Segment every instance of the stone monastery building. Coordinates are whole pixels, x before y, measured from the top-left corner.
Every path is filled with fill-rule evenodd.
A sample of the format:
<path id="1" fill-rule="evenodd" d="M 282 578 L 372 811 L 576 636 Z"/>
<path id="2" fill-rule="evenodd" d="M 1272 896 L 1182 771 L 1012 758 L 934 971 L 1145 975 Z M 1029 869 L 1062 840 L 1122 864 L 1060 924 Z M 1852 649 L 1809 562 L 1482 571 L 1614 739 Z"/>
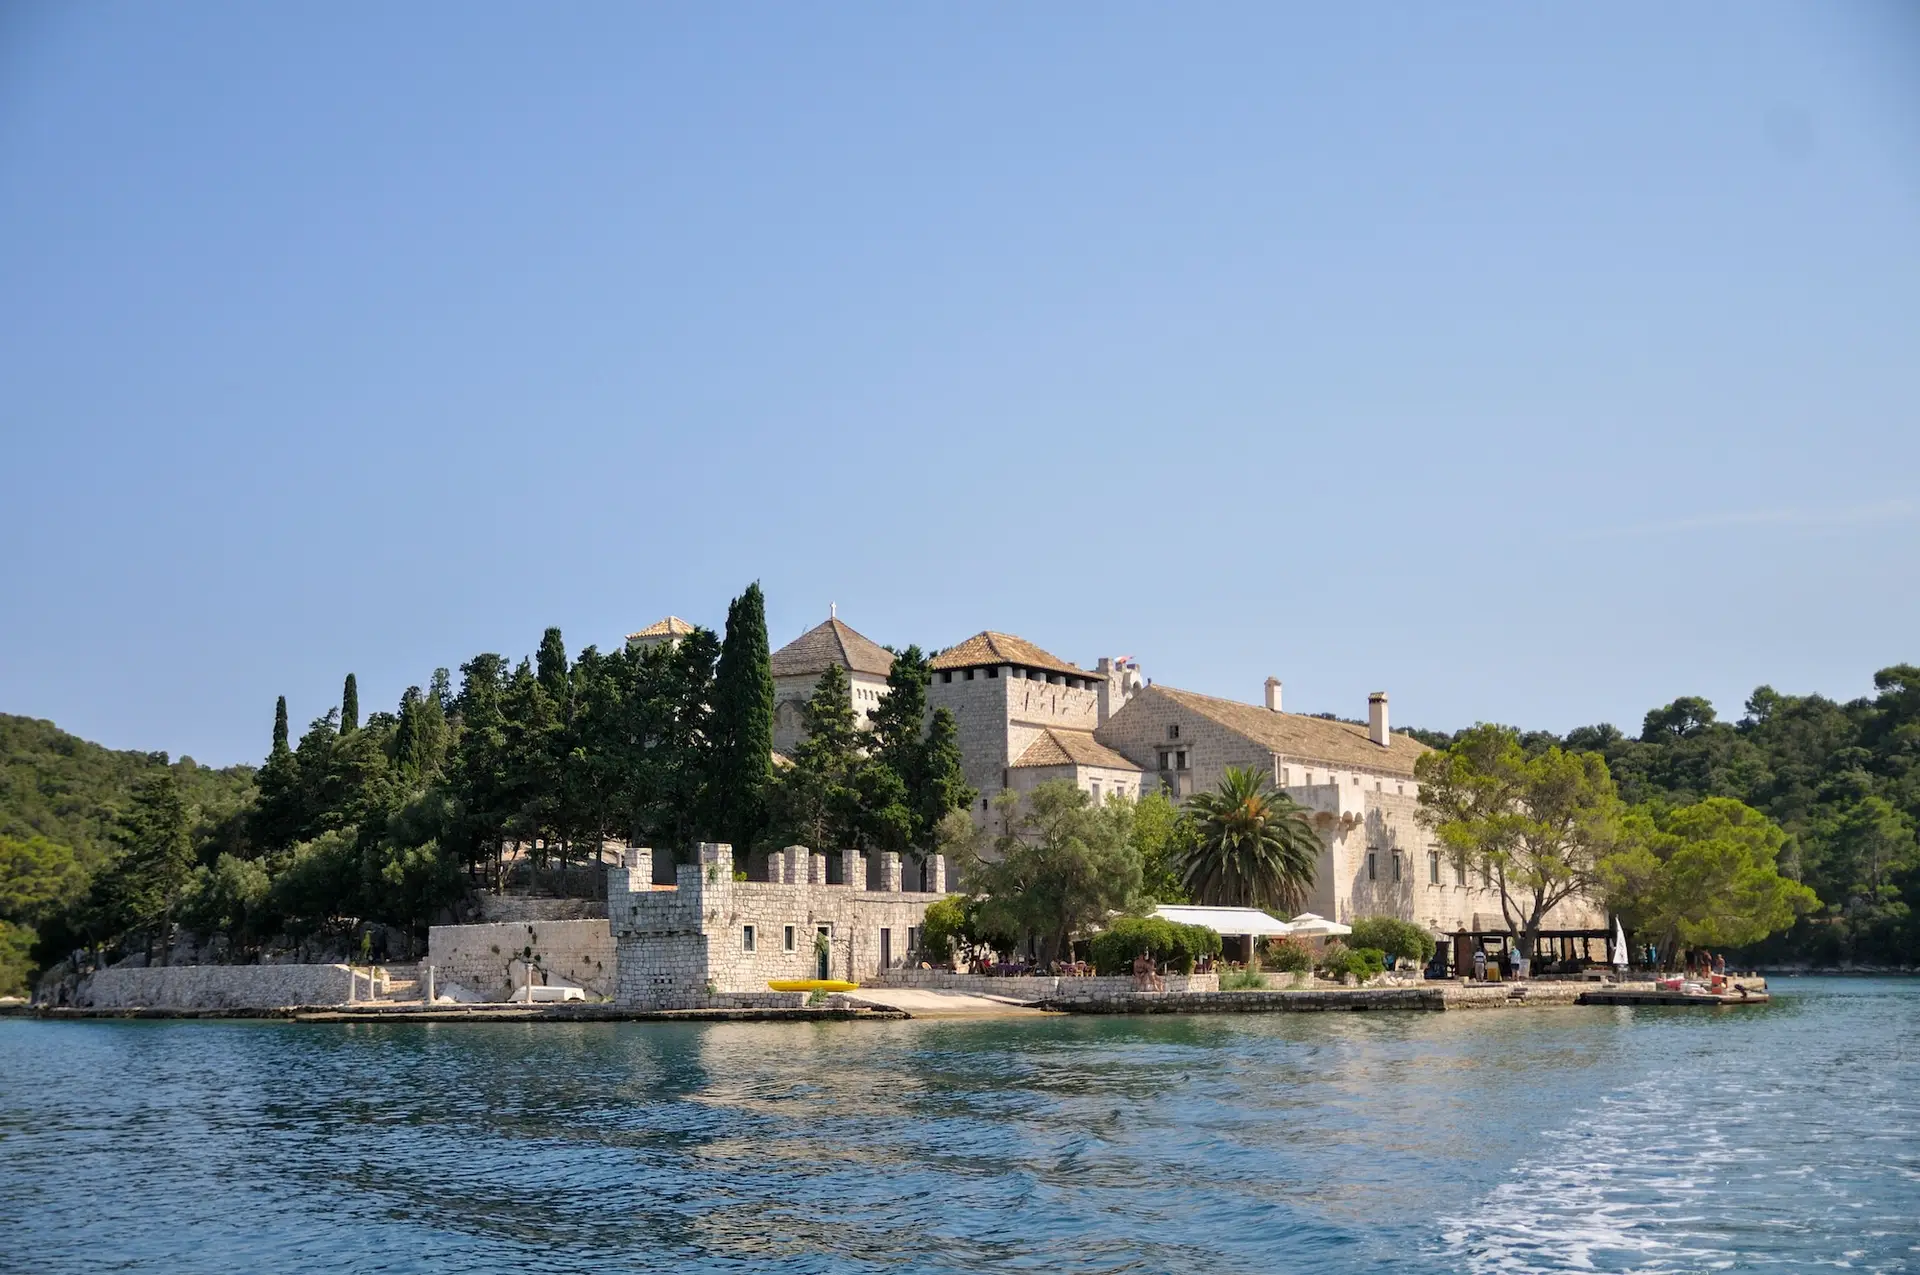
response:
<path id="1" fill-rule="evenodd" d="M 1370 694 L 1366 725 L 1283 711 L 1281 681 L 1269 677 L 1260 703 L 1246 703 L 1151 684 L 1132 660 L 1102 658 L 1089 671 L 1016 636 L 988 630 L 976 634 L 934 655 L 928 705 L 954 713 L 966 781 L 979 792 L 974 817 L 985 822 L 1001 792 L 1025 792 L 1045 781 L 1067 779 L 1098 800 L 1164 790 L 1179 800 L 1219 785 L 1228 766 L 1256 768 L 1309 811 L 1323 846 L 1309 910 L 1342 923 L 1363 916 L 1394 915 L 1420 923 L 1436 934 L 1504 929 L 1498 891 L 1454 867 L 1417 819 L 1416 759 L 1430 750 L 1410 736 L 1390 732 L 1386 693 Z M 799 708 L 830 663 L 847 670 L 855 718 L 864 720 L 885 696 L 892 655 L 833 616 L 772 654 L 776 691 L 775 750 L 786 753 L 804 736 Z M 1598 931 L 1606 927 L 1599 907 L 1576 899 L 1548 917 L 1548 930 Z M 675 621 L 670 617 L 629 640 L 661 640 Z"/>

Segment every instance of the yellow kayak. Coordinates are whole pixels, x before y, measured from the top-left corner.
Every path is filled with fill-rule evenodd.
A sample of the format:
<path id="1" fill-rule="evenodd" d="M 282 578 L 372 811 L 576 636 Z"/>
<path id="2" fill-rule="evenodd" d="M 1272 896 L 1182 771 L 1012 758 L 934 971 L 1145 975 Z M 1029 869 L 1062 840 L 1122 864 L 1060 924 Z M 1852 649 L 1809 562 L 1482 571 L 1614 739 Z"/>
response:
<path id="1" fill-rule="evenodd" d="M 772 980 L 767 984 L 771 990 L 786 992 L 792 991 L 815 992 L 841 992 L 857 990 L 858 984 L 842 980 Z"/>

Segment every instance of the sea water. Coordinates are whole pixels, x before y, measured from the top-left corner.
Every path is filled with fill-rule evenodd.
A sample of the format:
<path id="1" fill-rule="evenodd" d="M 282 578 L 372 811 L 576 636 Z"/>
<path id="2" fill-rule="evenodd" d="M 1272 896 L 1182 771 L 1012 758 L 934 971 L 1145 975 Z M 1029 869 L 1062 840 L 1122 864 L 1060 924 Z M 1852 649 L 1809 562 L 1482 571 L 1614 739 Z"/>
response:
<path id="1" fill-rule="evenodd" d="M 39 1272 L 866 1270 L 1219 1271 L 1685 1271 L 1817 1266 L 1876 1271 L 1920 1270 L 1920 982 L 1890 980 L 1778 980 L 1773 1004 L 1726 1010 L 1615 1008 L 793 1024 L 346 1024 L 0 1020 L 0 1269 Z"/>

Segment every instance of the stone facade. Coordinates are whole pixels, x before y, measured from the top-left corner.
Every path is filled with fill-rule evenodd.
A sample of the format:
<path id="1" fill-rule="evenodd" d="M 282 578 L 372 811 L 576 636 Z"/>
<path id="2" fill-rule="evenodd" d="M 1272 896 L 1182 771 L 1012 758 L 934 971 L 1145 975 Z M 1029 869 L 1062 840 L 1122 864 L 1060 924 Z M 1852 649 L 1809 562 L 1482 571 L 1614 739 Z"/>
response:
<path id="1" fill-rule="evenodd" d="M 437 985 L 457 984 L 489 1001 L 503 1001 L 526 981 L 530 966 L 535 985 L 574 985 L 583 988 L 590 999 L 611 999 L 616 987 L 616 952 L 608 919 L 577 919 L 429 927 L 429 949 L 424 963 L 433 966 Z"/>
<path id="2" fill-rule="evenodd" d="M 972 812 L 977 822 L 987 822 L 996 796 L 1005 791 L 1025 792 L 1050 779 L 1068 779 L 1090 793 L 1139 796 L 1143 775 L 1136 765 L 1096 743 L 1096 728 L 1139 687 L 1139 671 L 1129 663 L 1103 659 L 1097 671 L 1082 670 L 1012 635 L 985 632 L 934 658 L 929 708 L 947 708 L 954 716 L 966 782 L 980 793 Z M 1035 763 L 1029 755 L 1040 751 L 1050 755 L 1046 764 Z"/>
<path id="3" fill-rule="evenodd" d="M 674 889 L 638 888 L 632 878 L 646 869 L 618 867 L 610 873 L 609 912 L 619 971 L 615 1002 L 634 1008 L 701 1008 L 731 996 L 768 993 L 768 980 L 828 978 L 857 982 L 908 963 L 916 949 L 927 906 L 944 892 L 945 866 L 937 855 L 930 861 L 927 891 L 903 890 L 899 855 L 880 856 L 880 889 L 868 889 L 867 856 L 851 851 L 842 853 L 841 884 L 829 883 L 828 856 L 795 846 L 771 856 L 767 881 L 735 881 L 732 846 L 702 843 L 697 863 L 679 865 Z M 646 851 L 633 855 L 641 863 L 652 862 Z"/>
<path id="4" fill-rule="evenodd" d="M 353 975 L 345 964 L 199 965 L 155 967 L 122 967 L 97 971 L 80 981 L 72 1003 L 82 1008 L 229 1009 L 266 1009 L 293 1006 L 333 1006 L 350 1001 Z M 363 995 L 366 989 L 364 970 L 361 977 Z"/>
<path id="5" fill-rule="evenodd" d="M 771 654 L 770 661 L 775 686 L 774 752 L 789 755 L 806 736 L 804 706 L 813 694 L 823 673 L 830 667 L 843 668 L 848 675 L 850 704 L 856 723 L 865 728 L 889 690 L 887 678 L 892 666 L 892 654 L 831 615 L 827 620 Z"/>
<path id="6" fill-rule="evenodd" d="M 1228 767 L 1255 768 L 1308 810 L 1323 845 L 1307 910 L 1343 923 L 1366 916 L 1389 915 L 1419 922 L 1435 934 L 1504 929 L 1499 893 L 1483 879 L 1459 873 L 1417 818 L 1419 788 L 1412 768 L 1426 747 L 1387 730 L 1385 695 L 1371 697 L 1369 726 L 1284 713 L 1278 710 L 1148 685 L 1094 733 L 1098 741 L 1138 763 L 1180 800 L 1217 786 Z M 1605 911 L 1593 900 L 1575 899 L 1550 912 L 1546 929 L 1605 929 Z M 1279 684 L 1269 683 L 1269 704 L 1278 705 Z"/>

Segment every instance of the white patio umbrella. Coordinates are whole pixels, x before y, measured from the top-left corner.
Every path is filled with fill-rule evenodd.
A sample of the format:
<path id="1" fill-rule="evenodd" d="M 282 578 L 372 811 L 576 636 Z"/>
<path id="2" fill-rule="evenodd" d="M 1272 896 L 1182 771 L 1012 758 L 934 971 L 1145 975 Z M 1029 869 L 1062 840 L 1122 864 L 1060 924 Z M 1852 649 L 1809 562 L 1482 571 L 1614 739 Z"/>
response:
<path id="1" fill-rule="evenodd" d="M 1351 927 L 1324 918 L 1314 913 L 1302 913 L 1289 922 L 1293 934 L 1312 937 L 1331 937 L 1351 935 Z"/>
<path id="2" fill-rule="evenodd" d="M 1615 932 L 1611 963 L 1617 967 L 1624 970 L 1630 963 L 1623 927 L 1620 919 L 1616 917 Z"/>

